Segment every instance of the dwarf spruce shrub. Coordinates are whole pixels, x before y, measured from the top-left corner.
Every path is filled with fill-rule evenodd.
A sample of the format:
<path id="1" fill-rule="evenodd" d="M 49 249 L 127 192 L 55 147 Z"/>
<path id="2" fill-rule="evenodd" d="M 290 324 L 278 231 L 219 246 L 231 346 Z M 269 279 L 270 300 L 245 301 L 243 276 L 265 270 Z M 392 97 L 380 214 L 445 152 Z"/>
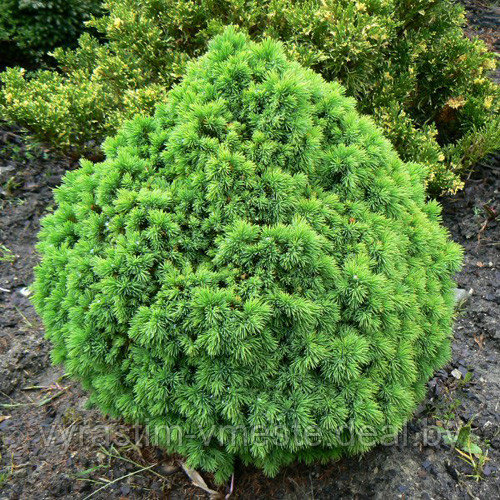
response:
<path id="1" fill-rule="evenodd" d="M 146 425 L 160 445 L 187 457 L 189 465 L 215 472 L 218 482 L 232 474 L 235 458 L 262 468 L 269 476 L 294 460 L 324 460 L 364 451 L 400 429 L 424 395 L 427 379 L 448 360 L 454 297 L 451 277 L 461 263 L 461 251 L 440 224 L 440 205 L 425 201 L 422 166 L 403 162 L 370 119 L 358 114 L 342 87 L 287 59 L 280 44 L 269 39 L 258 44 L 231 28 L 210 43 L 208 53 L 188 66 L 187 74 L 152 117 L 138 117 L 124 125 L 116 136 L 105 141 L 106 160 L 95 164 L 83 159 L 79 170 L 69 172 L 55 194 L 58 208 L 44 219 L 39 248 L 43 258 L 36 272 L 34 301 L 53 344 L 53 361 L 64 363 L 69 374 L 80 379 L 96 404 L 107 414 Z"/>
<path id="2" fill-rule="evenodd" d="M 90 25 L 101 34 L 99 39 L 87 33 L 80 37 L 78 49 L 54 51 L 59 71 L 41 71 L 31 74 L 14 67 L 0 75 L 0 117 L 24 126 L 39 140 L 61 149 L 91 156 L 105 138 L 136 113 L 152 113 L 156 104 L 164 100 L 167 92 L 183 75 L 188 61 L 204 53 L 209 39 L 229 25 L 240 25 L 256 41 L 268 37 L 283 41 L 288 56 L 320 73 L 328 81 L 338 80 L 357 101 L 358 111 L 372 115 L 403 160 L 425 164 L 428 168 L 427 179 L 430 193 L 453 192 L 462 186 L 460 175 L 481 158 L 500 147 L 499 87 L 487 77 L 496 64 L 495 54 L 489 53 L 483 41 L 466 39 L 462 27 L 465 22 L 462 7 L 448 0 L 272 0 L 264 2 L 252 0 L 108 0 L 105 4 L 106 14 L 93 20 Z"/>

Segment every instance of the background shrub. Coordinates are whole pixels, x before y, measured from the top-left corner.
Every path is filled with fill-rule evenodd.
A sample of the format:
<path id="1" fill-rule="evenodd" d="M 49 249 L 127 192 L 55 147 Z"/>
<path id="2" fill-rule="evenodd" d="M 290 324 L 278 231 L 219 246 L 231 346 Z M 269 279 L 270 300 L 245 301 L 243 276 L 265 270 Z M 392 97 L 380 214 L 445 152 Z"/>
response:
<path id="1" fill-rule="evenodd" d="M 403 162 L 369 117 L 360 116 L 341 86 L 286 58 L 282 46 L 271 40 L 256 44 L 231 28 L 212 42 L 208 53 L 188 67 L 186 76 L 152 117 L 136 117 L 105 143 L 106 161 L 95 164 L 83 159 L 79 170 L 69 172 L 55 194 L 58 208 L 44 219 L 39 246 L 43 259 L 36 271 L 34 302 L 45 323 L 47 334 L 54 344 L 53 357 L 90 390 L 92 399 L 107 413 L 146 425 L 160 444 L 187 457 L 189 465 L 215 472 L 219 482 L 230 477 L 236 456 L 275 475 L 280 467 L 297 459 L 307 461 L 361 452 L 400 429 L 424 394 L 427 380 L 449 357 L 454 296 L 451 276 L 460 265 L 461 253 L 440 224 L 440 207 L 435 201 L 425 203 L 424 169 L 416 164 Z"/>
<path id="2" fill-rule="evenodd" d="M 289 55 L 319 72 L 328 80 L 338 79 L 346 86 L 348 94 L 358 98 L 360 111 L 372 114 L 403 158 L 428 165 L 431 190 L 453 191 L 460 186 L 459 172 L 498 147 L 500 142 L 500 122 L 498 116 L 498 88 L 486 76 L 495 65 L 494 57 L 480 40 L 468 40 L 461 29 L 464 19 L 461 8 L 446 0 L 372 0 L 363 2 L 347 0 L 272 0 L 268 2 L 245 0 L 109 0 L 107 14 L 91 23 L 108 41 L 102 45 L 87 33 L 81 37 L 78 50 L 56 50 L 61 72 L 28 76 L 18 69 L 12 69 L 2 75 L 4 86 L 0 99 L 0 110 L 7 119 L 24 125 L 39 139 L 63 149 L 75 148 L 81 150 L 100 143 L 105 136 L 138 111 L 151 112 L 155 102 L 164 99 L 166 92 L 183 74 L 187 61 L 203 52 L 209 38 L 230 23 L 246 28 L 254 40 L 269 36 L 283 41 Z"/>
<path id="3" fill-rule="evenodd" d="M 91 15 L 101 13 L 100 0 L 2 0 L 0 11 L 0 68 L 16 64 L 26 65 L 31 67 L 50 60 L 46 53 L 59 46 L 72 47 L 76 46 L 78 38 L 84 29 L 84 22 L 90 19 Z"/>

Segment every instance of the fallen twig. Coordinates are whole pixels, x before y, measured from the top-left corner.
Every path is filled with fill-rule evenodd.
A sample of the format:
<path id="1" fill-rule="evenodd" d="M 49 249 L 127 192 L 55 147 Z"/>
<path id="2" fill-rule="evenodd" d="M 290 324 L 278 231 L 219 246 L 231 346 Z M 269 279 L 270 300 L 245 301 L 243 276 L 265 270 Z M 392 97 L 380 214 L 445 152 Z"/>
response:
<path id="1" fill-rule="evenodd" d="M 200 474 L 195 470 L 189 467 L 184 463 L 180 462 L 181 467 L 182 467 L 186 474 L 190 479 L 192 481 L 193 485 L 203 490 L 209 494 L 212 500 L 221 499 L 223 498 L 222 494 L 208 487 L 208 486 Z"/>
<path id="2" fill-rule="evenodd" d="M 132 464 L 138 467 L 144 467 L 144 466 L 136 462 L 135 461 L 121 455 L 116 451 L 116 448 L 112 447 L 116 454 L 113 453 L 102 446 L 101 447 L 101 451 L 106 455 L 111 458 L 113 458 L 121 460 Z M 150 472 L 154 474 L 163 480 L 167 480 L 167 477 L 157 472 L 158 471 L 151 470 Z"/>
<path id="3" fill-rule="evenodd" d="M 483 204 L 483 208 L 486 213 L 487 216 L 480 229 L 478 233 L 478 248 L 481 242 L 481 238 L 487 227 L 489 223 L 493 221 L 498 217 L 498 213 L 496 209 L 486 204 Z"/>
<path id="4" fill-rule="evenodd" d="M 67 386 L 58 392 L 50 396 L 39 401 L 30 402 L 24 403 L 6 403 L 0 404 L 0 407 L 5 408 L 13 408 L 27 406 L 36 406 L 40 407 L 45 405 L 57 398 L 61 396 L 67 390 Z"/>
<path id="5" fill-rule="evenodd" d="M 226 494 L 225 499 L 226 500 L 228 500 L 232 494 L 233 493 L 234 483 L 234 474 L 233 472 L 231 479 L 230 488 L 228 493 Z"/>
<path id="6" fill-rule="evenodd" d="M 122 476 L 114 480 L 108 482 L 101 487 L 96 490 L 89 495 L 84 498 L 84 500 L 86 500 L 92 497 L 99 492 L 113 484 L 114 484 L 122 480 L 150 469 L 156 466 L 158 464 L 155 464 L 148 466 L 132 472 Z"/>

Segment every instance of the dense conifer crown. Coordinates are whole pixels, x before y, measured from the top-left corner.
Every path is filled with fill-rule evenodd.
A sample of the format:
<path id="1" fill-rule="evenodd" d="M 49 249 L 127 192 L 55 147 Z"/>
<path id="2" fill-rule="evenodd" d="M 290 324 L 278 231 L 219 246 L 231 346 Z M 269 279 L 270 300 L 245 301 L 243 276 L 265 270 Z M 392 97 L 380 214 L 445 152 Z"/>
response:
<path id="1" fill-rule="evenodd" d="M 160 444 L 189 458 L 189 465 L 216 472 L 218 481 L 230 476 L 236 457 L 263 468 L 269 475 L 293 460 L 327 459 L 364 450 L 400 429 L 424 394 L 426 381 L 449 357 L 453 307 L 452 276 L 461 263 L 461 252 L 440 225 L 439 204 L 425 201 L 422 167 L 403 163 L 369 118 L 359 115 L 339 84 L 325 82 L 320 76 L 287 59 L 277 42 L 253 43 L 231 28 L 212 41 L 207 54 L 190 65 L 186 76 L 152 117 L 139 117 L 125 125 L 118 135 L 106 141 L 106 161 L 95 164 L 83 160 L 80 169 L 68 173 L 56 193 L 57 209 L 44 219 L 39 248 L 43 258 L 36 272 L 34 300 L 54 347 L 53 357 L 90 390 L 92 399 L 107 413 L 147 425 Z"/>

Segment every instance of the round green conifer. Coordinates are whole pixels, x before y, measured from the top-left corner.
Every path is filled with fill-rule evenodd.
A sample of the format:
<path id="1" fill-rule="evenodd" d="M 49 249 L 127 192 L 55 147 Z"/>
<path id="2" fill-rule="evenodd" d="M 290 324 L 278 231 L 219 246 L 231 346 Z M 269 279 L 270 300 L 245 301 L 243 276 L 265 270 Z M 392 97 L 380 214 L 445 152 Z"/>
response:
<path id="1" fill-rule="evenodd" d="M 183 81 L 170 92 L 167 104 L 158 107 L 155 117 L 138 117 L 105 143 L 106 160 L 96 164 L 83 160 L 80 169 L 68 173 L 55 194 L 58 208 L 44 219 L 39 246 L 42 260 L 36 271 L 34 302 L 53 344 L 53 361 L 64 363 L 69 374 L 80 379 L 94 401 L 107 414 L 145 425 L 162 446 L 186 456 L 190 465 L 215 472 L 218 482 L 230 477 L 236 457 L 272 475 L 294 460 L 323 460 L 364 451 L 400 429 L 424 395 L 427 379 L 449 359 L 454 298 L 452 276 L 461 264 L 461 251 L 440 224 L 440 205 L 425 201 L 422 166 L 403 162 L 370 119 L 359 115 L 339 84 L 325 82 L 319 75 L 286 58 L 279 42 L 251 43 L 245 35 L 230 28 L 211 43 L 207 54 L 191 64 Z"/>

